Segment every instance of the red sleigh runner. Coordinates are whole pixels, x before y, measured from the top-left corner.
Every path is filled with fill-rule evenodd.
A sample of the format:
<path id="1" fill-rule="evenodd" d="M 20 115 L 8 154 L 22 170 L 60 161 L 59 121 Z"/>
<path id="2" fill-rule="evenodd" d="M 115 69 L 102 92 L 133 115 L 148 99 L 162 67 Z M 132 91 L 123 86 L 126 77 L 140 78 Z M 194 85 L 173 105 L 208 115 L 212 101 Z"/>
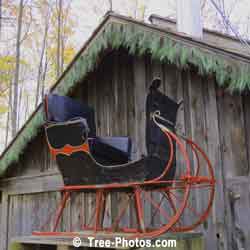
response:
<path id="1" fill-rule="evenodd" d="M 163 94 L 157 89 L 160 85 L 160 79 L 156 79 L 152 82 L 146 103 L 146 141 L 147 155 L 136 161 L 133 156 L 133 141 L 127 137 L 96 137 L 94 110 L 85 104 L 79 103 L 67 97 L 52 95 L 47 96 L 44 103 L 47 122 L 45 126 L 46 137 L 51 154 L 56 161 L 63 178 L 64 186 L 61 190 L 63 194 L 61 202 L 53 218 L 53 228 L 33 232 L 33 235 L 46 236 L 64 235 L 69 236 L 94 235 L 99 233 L 110 237 L 121 234 L 127 237 L 149 238 L 156 237 L 168 231 L 177 232 L 192 230 L 204 222 L 207 218 L 211 209 L 215 192 L 215 180 L 212 166 L 208 158 L 202 149 L 190 139 L 176 133 L 175 128 L 177 112 L 180 105 Z M 88 217 L 82 215 L 80 219 L 82 222 L 80 228 L 63 231 L 58 228 L 64 211 L 71 197 L 82 192 L 90 192 L 95 193 L 95 208 Z M 108 196 L 114 192 L 123 192 L 126 196 L 117 207 L 117 213 L 111 217 L 108 207 Z M 200 206 L 194 206 L 196 192 L 202 192 L 202 196 L 207 201 Z M 121 222 L 123 217 L 129 210 L 131 219 L 129 225 L 124 226 Z M 150 219 L 147 214 L 149 208 L 151 212 Z M 157 223 L 152 223 L 155 218 L 159 218 Z"/>

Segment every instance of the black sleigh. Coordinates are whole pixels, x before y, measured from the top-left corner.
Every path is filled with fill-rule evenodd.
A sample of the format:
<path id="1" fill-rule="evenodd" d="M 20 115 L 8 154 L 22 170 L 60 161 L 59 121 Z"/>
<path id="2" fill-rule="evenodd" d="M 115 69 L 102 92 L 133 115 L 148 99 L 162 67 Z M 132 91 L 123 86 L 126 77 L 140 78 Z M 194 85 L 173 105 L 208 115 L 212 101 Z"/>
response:
<path id="1" fill-rule="evenodd" d="M 101 232 L 103 234 L 112 232 L 117 233 L 126 233 L 131 237 L 155 237 L 169 230 L 178 231 L 186 231 L 194 228 L 206 219 L 210 210 L 214 194 L 214 177 L 212 167 L 205 153 L 191 139 L 181 138 L 175 134 L 175 128 L 177 113 L 180 104 L 174 101 L 159 91 L 161 79 L 155 79 L 151 84 L 146 100 L 146 144 L 147 154 L 139 159 L 134 159 L 134 143 L 130 137 L 101 137 L 96 134 L 95 117 L 94 109 L 85 104 L 67 97 L 50 94 L 45 97 L 44 106 L 46 119 L 45 132 L 48 145 L 52 156 L 56 161 L 64 183 L 62 190 L 64 195 L 56 214 L 53 228 L 45 232 L 34 232 L 34 235 L 56 235 L 63 234 L 76 236 L 89 230 L 94 234 Z M 96 196 L 95 207 L 91 219 L 85 219 L 80 228 L 62 233 L 58 228 L 66 204 L 73 192 L 95 192 Z M 188 206 L 189 194 L 194 185 L 197 189 L 198 184 L 209 186 L 208 197 L 208 204 L 203 211 L 198 211 L 199 216 L 188 225 L 175 225 L 180 219 L 184 210 Z M 122 208 L 111 221 L 108 226 L 104 226 L 107 221 L 107 213 L 106 198 L 109 193 L 122 191 L 126 193 L 125 205 L 121 205 Z M 200 165 L 192 172 L 189 156 L 186 150 L 186 145 L 189 145 L 195 156 L 199 155 L 205 160 L 207 172 L 205 176 L 201 175 Z M 145 202 L 155 209 L 154 215 L 163 218 L 162 224 L 155 227 L 150 223 L 146 223 L 145 214 Z M 132 205 L 137 221 L 136 226 L 121 226 L 120 222 L 127 209 L 131 209 Z M 177 166 L 176 155 L 177 150 L 182 159 L 182 164 Z M 156 201 L 152 198 L 155 194 L 161 197 L 161 201 Z"/>

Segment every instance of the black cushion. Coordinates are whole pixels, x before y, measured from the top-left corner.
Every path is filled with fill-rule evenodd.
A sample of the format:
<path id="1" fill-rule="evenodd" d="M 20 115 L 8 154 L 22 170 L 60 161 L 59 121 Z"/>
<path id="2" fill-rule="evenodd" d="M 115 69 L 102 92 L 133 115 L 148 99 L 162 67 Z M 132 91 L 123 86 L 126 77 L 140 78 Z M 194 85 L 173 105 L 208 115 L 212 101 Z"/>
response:
<path id="1" fill-rule="evenodd" d="M 131 142 L 130 138 L 126 137 L 99 137 L 97 138 L 89 139 L 89 142 L 91 153 L 97 162 L 102 164 L 105 165 L 109 165 L 124 164 L 128 162 L 130 158 L 131 146 Z"/>
<path id="2" fill-rule="evenodd" d="M 106 144 L 115 148 L 123 152 L 127 155 L 129 156 L 131 152 L 131 139 L 128 137 L 123 136 L 119 137 L 98 137 L 98 140 L 102 143 Z"/>

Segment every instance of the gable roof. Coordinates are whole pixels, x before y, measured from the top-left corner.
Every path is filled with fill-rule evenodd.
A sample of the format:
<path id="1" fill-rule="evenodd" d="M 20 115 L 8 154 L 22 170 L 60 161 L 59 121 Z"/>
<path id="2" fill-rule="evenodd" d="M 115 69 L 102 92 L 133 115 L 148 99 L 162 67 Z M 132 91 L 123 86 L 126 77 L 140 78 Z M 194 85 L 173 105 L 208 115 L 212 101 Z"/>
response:
<path id="1" fill-rule="evenodd" d="M 242 91 L 250 88 L 250 58 L 246 56 L 226 50 L 170 30 L 166 30 L 157 26 L 140 22 L 133 19 L 108 12 L 101 23 L 96 29 L 88 40 L 53 86 L 50 91 L 62 95 L 67 95 L 74 86 L 83 79 L 91 71 L 97 66 L 97 62 L 101 52 L 108 48 L 115 49 L 122 47 L 126 48 L 131 55 L 142 55 L 146 53 L 150 53 L 151 57 L 162 62 L 167 62 L 172 63 L 181 68 L 187 68 L 191 64 L 197 67 L 201 75 L 214 74 L 219 85 L 224 86 L 235 91 Z M 42 105 L 40 104 L 1 155 L 0 162 L 0 176 L 2 176 L 10 165 L 18 160 L 28 143 L 36 136 L 44 121 Z"/>

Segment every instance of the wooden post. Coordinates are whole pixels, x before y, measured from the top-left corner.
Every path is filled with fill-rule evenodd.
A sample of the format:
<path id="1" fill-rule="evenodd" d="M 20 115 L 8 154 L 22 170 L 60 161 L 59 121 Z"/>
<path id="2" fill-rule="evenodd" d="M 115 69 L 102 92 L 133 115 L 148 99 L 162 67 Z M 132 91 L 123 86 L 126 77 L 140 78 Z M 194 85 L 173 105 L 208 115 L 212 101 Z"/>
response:
<path id="1" fill-rule="evenodd" d="M 200 38 L 202 38 L 202 32 L 201 11 L 201 4 L 200 0 L 177 0 L 177 28 L 178 32 L 185 33 L 193 37 Z"/>

